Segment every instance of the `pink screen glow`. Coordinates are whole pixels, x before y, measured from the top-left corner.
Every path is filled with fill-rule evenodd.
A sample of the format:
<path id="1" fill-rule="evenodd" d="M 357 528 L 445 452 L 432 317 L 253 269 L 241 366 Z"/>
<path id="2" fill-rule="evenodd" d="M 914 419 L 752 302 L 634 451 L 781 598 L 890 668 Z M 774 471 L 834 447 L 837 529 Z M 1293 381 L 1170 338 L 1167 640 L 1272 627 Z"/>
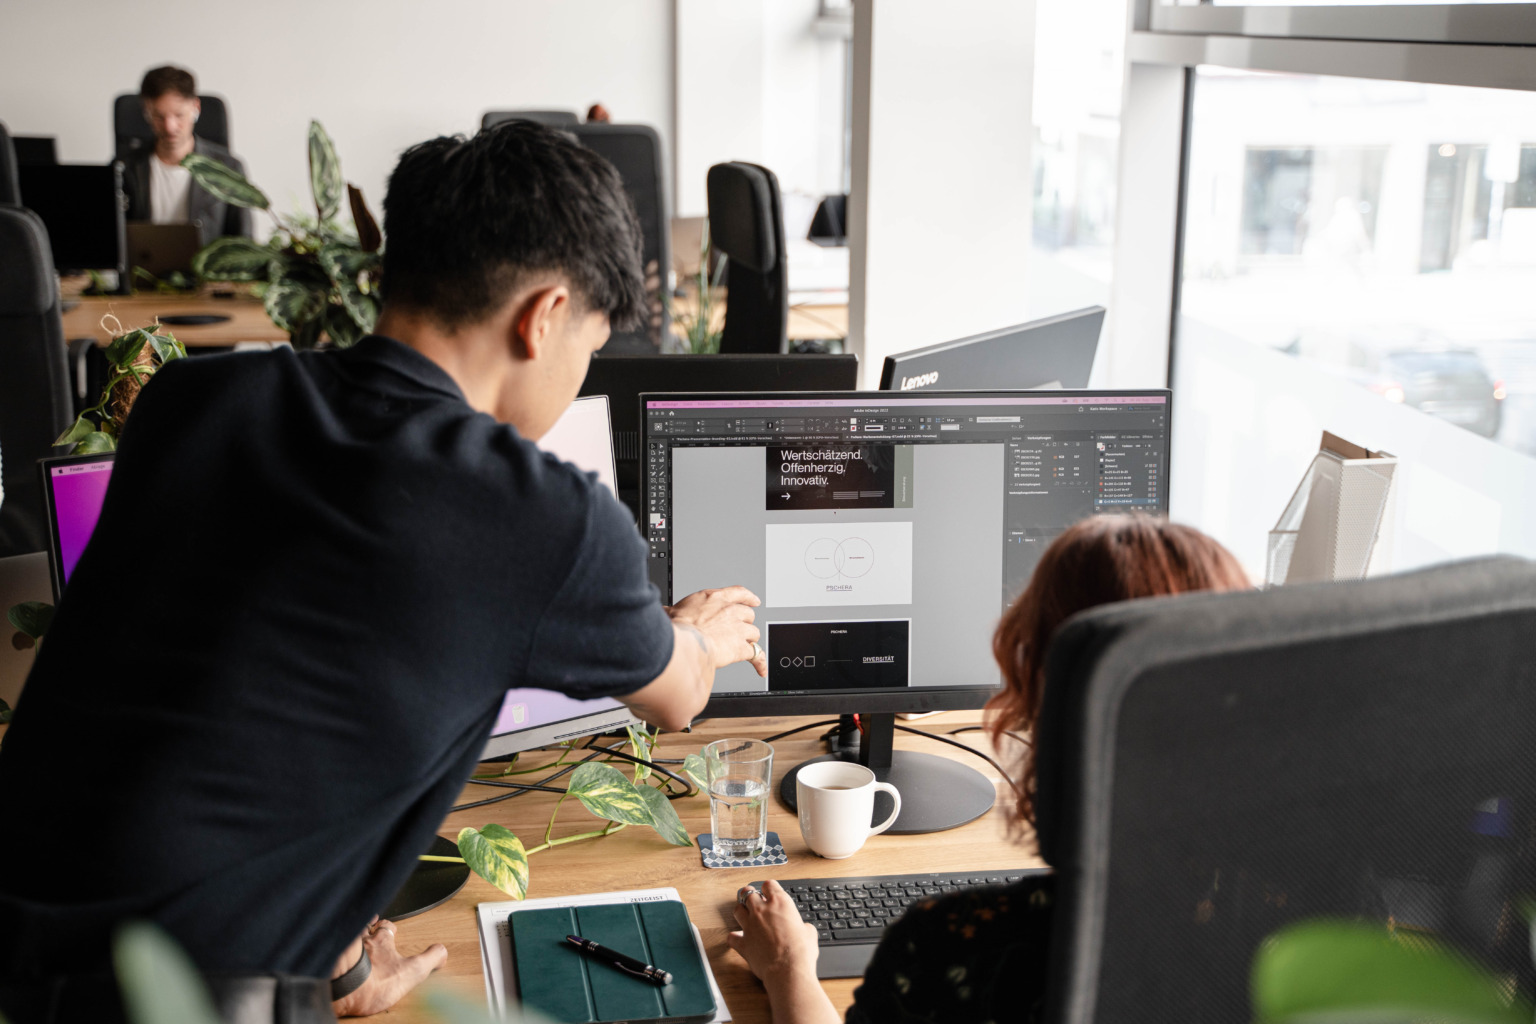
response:
<path id="1" fill-rule="evenodd" d="M 49 468 L 58 544 L 59 565 L 63 579 L 67 582 L 96 525 L 110 478 L 113 463 L 110 458 L 98 462 L 76 463 Z"/>

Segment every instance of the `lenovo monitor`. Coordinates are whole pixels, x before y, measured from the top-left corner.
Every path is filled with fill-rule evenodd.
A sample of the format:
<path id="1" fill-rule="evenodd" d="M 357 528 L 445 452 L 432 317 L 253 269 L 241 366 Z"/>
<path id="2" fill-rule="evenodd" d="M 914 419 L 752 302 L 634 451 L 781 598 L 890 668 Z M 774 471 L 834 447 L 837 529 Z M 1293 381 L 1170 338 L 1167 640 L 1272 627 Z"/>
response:
<path id="1" fill-rule="evenodd" d="M 882 371 L 880 390 L 897 391 L 941 388 L 947 390 L 994 389 L 1087 388 L 1105 315 L 1103 306 L 1093 307 L 886 357 Z"/>
<path id="2" fill-rule="evenodd" d="M 745 663 L 719 670 L 705 716 L 863 713 L 866 743 L 874 726 L 889 733 L 893 713 L 980 708 L 1001 684 L 990 643 L 997 620 L 1026 584 L 1045 547 L 1072 523 L 1091 515 L 1136 511 L 1167 514 L 1169 391 L 939 392 L 826 393 L 822 394 L 651 394 L 645 396 L 646 533 L 653 580 L 669 602 L 702 588 L 742 583 L 762 599 L 756 618 L 770 665 L 766 681 Z M 944 758 L 899 753 L 889 766 L 875 765 L 904 795 L 897 831 L 928 831 L 969 821 L 990 807 L 993 787 L 982 776 Z M 781 792 L 793 804 L 791 780 Z"/>

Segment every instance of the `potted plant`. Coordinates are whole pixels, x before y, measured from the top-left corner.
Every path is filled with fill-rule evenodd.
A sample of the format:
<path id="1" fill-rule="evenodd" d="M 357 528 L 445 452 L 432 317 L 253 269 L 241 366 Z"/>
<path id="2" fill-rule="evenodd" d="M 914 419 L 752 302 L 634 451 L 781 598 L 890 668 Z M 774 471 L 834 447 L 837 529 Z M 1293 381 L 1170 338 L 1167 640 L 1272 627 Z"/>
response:
<path id="1" fill-rule="evenodd" d="M 333 142 L 319 121 L 310 121 L 308 142 L 310 181 L 315 217 L 277 215 L 267 195 L 243 176 L 218 161 L 193 153 L 181 161 L 201 188 L 232 205 L 266 211 L 276 228 L 266 243 L 233 236 L 216 239 L 194 257 L 193 269 L 202 280 L 252 283 L 274 325 L 288 332 L 294 348 L 311 349 L 325 339 L 337 347 L 347 347 L 372 331 L 379 310 L 378 287 L 382 234 L 358 187 L 344 181 Z M 353 223 L 350 231 L 339 220 L 344 198 Z"/>

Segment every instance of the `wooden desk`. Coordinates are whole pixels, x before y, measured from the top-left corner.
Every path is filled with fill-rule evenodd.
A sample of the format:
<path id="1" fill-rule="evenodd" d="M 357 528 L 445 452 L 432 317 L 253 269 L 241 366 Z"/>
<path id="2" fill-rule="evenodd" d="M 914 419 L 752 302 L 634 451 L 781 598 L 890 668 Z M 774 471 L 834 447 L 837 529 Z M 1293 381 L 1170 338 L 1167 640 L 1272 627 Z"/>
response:
<path id="1" fill-rule="evenodd" d="M 226 347 L 249 342 L 271 343 L 288 341 L 288 334 L 273 325 L 260 301 L 241 289 L 231 298 L 214 298 L 209 290 L 187 295 L 164 295 L 145 293 L 128 296 L 80 296 L 78 306 L 63 315 L 64 336 L 66 340 L 93 336 L 101 346 L 110 340 L 110 332 L 101 326 L 102 319 L 109 314 L 116 316 L 126 330 L 150 325 L 159 316 L 198 314 L 216 314 L 230 317 L 229 321 L 203 326 L 167 325 L 166 329 L 189 348 L 206 347 Z"/>
<path id="2" fill-rule="evenodd" d="M 670 847 L 648 829 L 632 827 L 603 838 L 552 848 L 530 857 L 530 897 L 668 886 L 677 888 L 701 934 L 728 1006 L 736 1024 L 767 1024 L 769 1014 L 764 991 L 740 958 L 726 947 L 725 934 L 736 927 L 730 913 L 737 888 L 766 874 L 781 880 L 790 878 L 1043 867 L 1030 851 L 1032 844 L 1008 836 L 1008 789 L 985 762 L 942 744 L 898 732 L 898 748 L 954 755 L 995 781 L 1000 800 L 986 816 L 960 829 L 923 836 L 873 836 L 860 853 L 845 861 L 826 861 L 810 853 L 801 839 L 796 819 L 776 798 L 770 803 L 768 827 L 781 835 L 790 863 L 768 871 L 748 869 L 706 870 L 696 848 Z M 432 980 L 483 1006 L 484 989 L 474 905 L 508 898 L 476 876 L 448 904 L 398 924 L 399 947 L 413 954 L 434 941 L 448 948 L 448 961 Z M 539 842 L 556 796 L 538 793 L 448 816 L 439 833 L 453 838 L 460 828 L 496 822 L 507 826 L 527 842 Z M 765 737 L 814 719 L 716 719 L 703 722 L 692 734 L 664 735 L 656 756 L 677 759 L 725 735 Z M 774 785 L 795 764 L 821 753 L 817 727 L 775 743 Z M 708 799 L 701 795 L 673 802 L 692 836 L 710 829 Z M 938 733 L 981 721 L 979 711 L 949 713 L 909 723 L 914 727 Z M 596 820 L 575 801 L 567 801 L 556 827 L 556 836 L 590 830 Z M 388 1016 L 396 1024 L 424 1024 L 435 1019 L 410 996 Z M 840 1012 L 850 1004 L 859 979 L 838 979 L 822 983 Z M 982 732 L 970 732 L 959 738 L 990 753 Z M 492 795 L 486 787 L 467 787 L 464 801 Z"/>

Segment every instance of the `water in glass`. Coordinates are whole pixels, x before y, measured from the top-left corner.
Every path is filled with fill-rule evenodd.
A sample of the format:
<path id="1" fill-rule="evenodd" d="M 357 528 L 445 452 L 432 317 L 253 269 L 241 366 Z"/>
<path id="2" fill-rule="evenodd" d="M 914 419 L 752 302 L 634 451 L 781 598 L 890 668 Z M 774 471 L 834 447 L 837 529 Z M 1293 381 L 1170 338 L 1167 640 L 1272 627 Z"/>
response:
<path id="1" fill-rule="evenodd" d="M 723 855 L 744 857 L 757 855 L 763 851 L 766 841 L 767 784 L 762 780 L 748 776 L 727 775 L 716 779 L 709 785 L 714 848 Z"/>

